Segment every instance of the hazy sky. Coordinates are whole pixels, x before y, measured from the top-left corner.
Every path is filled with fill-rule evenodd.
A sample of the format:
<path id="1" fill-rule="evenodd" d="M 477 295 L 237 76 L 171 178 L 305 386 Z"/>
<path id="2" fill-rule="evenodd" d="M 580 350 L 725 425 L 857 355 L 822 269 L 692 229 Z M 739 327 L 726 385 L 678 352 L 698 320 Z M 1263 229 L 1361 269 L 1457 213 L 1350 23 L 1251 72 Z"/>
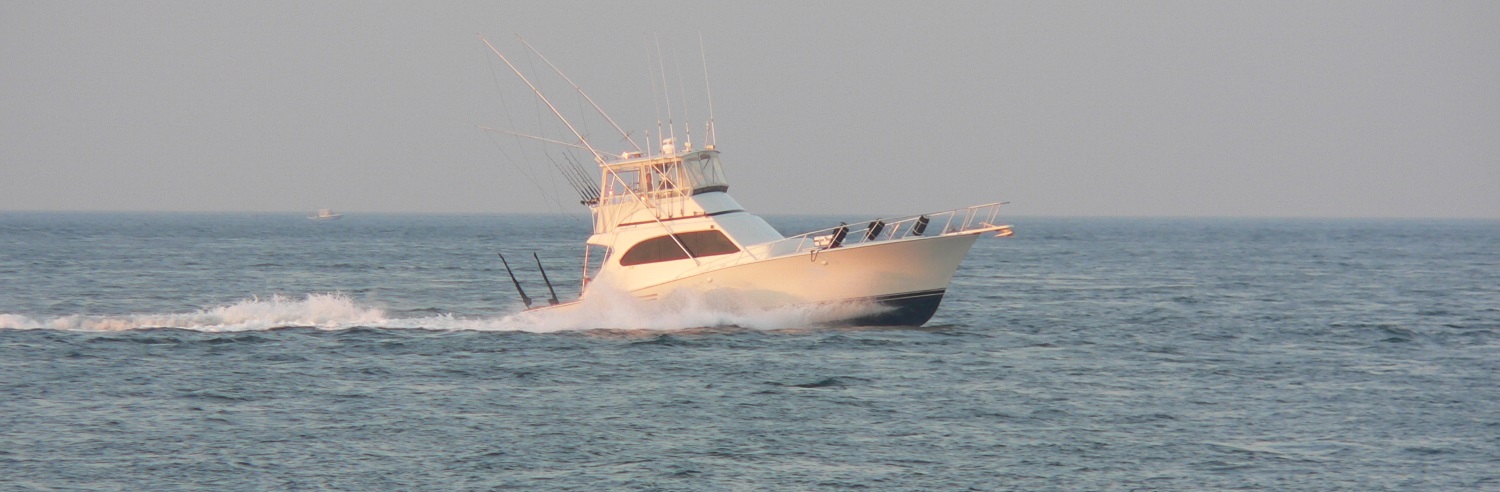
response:
<path id="1" fill-rule="evenodd" d="M 562 137 L 476 35 L 483 34 L 537 78 L 599 146 L 620 151 L 626 145 L 514 38 L 522 34 L 638 137 L 652 130 L 666 103 L 654 94 L 645 33 L 659 36 L 676 121 L 689 120 L 700 145 L 707 111 L 698 36 L 706 48 L 718 137 L 735 196 L 753 212 L 894 215 L 1005 200 L 1014 214 L 1075 216 L 1500 217 L 1500 2 L 713 2 L 613 3 L 537 2 L 84 2 L 0 0 L 0 210 L 296 211 L 508 213 L 584 210 L 549 168 L 544 148 L 481 132 L 479 124 Z"/>

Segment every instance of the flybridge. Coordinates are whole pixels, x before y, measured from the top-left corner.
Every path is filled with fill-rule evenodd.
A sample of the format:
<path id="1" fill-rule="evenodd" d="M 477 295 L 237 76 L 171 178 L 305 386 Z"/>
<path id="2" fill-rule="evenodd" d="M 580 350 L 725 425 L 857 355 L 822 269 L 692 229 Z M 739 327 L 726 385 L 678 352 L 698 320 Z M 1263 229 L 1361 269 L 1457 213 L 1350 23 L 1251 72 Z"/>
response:
<path id="1" fill-rule="evenodd" d="M 601 205 L 613 200 L 617 200 L 635 194 L 650 198 L 663 198 L 677 196 L 687 196 L 716 191 L 727 191 L 728 185 L 723 173 L 718 151 L 711 148 L 702 151 L 664 154 L 656 157 L 639 157 L 604 164 L 605 176 L 611 184 L 603 190 Z"/>
<path id="2" fill-rule="evenodd" d="M 601 181 L 604 185 L 597 203 L 591 205 L 595 218 L 595 234 L 606 233 L 620 227 L 650 223 L 742 209 L 725 195 L 729 187 L 724 174 L 718 151 L 711 148 L 699 151 L 674 152 L 675 149 L 664 148 L 664 154 L 652 157 L 633 157 L 601 165 Z M 718 199 L 698 200 L 701 195 L 718 192 Z M 664 147 L 670 147 L 672 139 L 668 139 Z"/>

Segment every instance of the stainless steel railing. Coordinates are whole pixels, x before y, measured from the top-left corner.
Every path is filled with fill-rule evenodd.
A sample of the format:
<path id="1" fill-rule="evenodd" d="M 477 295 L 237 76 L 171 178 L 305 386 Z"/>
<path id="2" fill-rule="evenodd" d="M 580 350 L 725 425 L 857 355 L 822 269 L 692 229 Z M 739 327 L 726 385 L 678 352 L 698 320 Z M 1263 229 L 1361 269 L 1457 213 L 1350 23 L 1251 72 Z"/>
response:
<path id="1" fill-rule="evenodd" d="M 993 228 L 1003 202 L 999 202 L 938 212 L 899 217 L 892 219 L 877 219 L 831 227 L 788 237 L 777 241 L 748 246 L 737 256 L 713 263 L 719 264 L 736 264 L 746 261 L 760 260 L 870 243 L 918 237 L 929 237 L 963 233 Z"/>

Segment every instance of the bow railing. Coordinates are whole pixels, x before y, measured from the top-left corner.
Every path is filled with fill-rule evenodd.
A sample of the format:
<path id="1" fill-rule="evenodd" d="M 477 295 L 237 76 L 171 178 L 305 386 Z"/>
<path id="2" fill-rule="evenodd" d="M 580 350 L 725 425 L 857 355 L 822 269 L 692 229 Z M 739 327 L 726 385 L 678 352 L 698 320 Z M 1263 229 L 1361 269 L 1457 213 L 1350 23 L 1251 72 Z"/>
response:
<path id="1" fill-rule="evenodd" d="M 1010 234 L 1009 226 L 994 224 L 1004 201 L 939 212 L 845 224 L 805 233 L 766 243 L 748 246 L 736 257 L 726 258 L 730 264 L 861 245 L 871 243 L 905 239 L 909 238 L 996 232 L 1003 236 Z"/>

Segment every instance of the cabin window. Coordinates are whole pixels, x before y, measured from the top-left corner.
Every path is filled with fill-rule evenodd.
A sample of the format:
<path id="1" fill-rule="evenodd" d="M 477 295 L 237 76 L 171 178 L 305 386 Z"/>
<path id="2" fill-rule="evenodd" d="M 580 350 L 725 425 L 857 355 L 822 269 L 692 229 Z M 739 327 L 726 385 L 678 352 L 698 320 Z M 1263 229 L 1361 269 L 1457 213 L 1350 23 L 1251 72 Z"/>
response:
<path id="1" fill-rule="evenodd" d="M 660 236 L 643 241 L 628 250 L 620 259 L 620 265 L 627 266 L 685 259 L 690 258 L 677 243 L 678 240 L 692 253 L 692 257 L 702 257 L 729 254 L 738 252 L 739 248 L 718 230 L 708 230 L 676 234 L 677 241 L 673 241 L 673 235 Z"/>
<path id="2" fill-rule="evenodd" d="M 726 191 L 728 187 L 717 153 L 709 152 L 703 152 L 695 155 L 691 155 L 683 157 L 683 164 L 687 173 L 687 184 L 691 186 L 693 194 L 715 191 Z"/>
<path id="3" fill-rule="evenodd" d="M 628 195 L 630 191 L 639 190 L 640 182 L 640 170 L 617 170 L 609 173 L 609 182 L 610 184 L 607 196 L 615 196 Z"/>
<path id="4" fill-rule="evenodd" d="M 646 185 L 647 187 L 646 191 L 674 191 L 678 189 L 679 184 L 682 180 L 680 176 L 680 169 L 677 163 L 673 162 L 657 164 L 650 167 Z"/>

